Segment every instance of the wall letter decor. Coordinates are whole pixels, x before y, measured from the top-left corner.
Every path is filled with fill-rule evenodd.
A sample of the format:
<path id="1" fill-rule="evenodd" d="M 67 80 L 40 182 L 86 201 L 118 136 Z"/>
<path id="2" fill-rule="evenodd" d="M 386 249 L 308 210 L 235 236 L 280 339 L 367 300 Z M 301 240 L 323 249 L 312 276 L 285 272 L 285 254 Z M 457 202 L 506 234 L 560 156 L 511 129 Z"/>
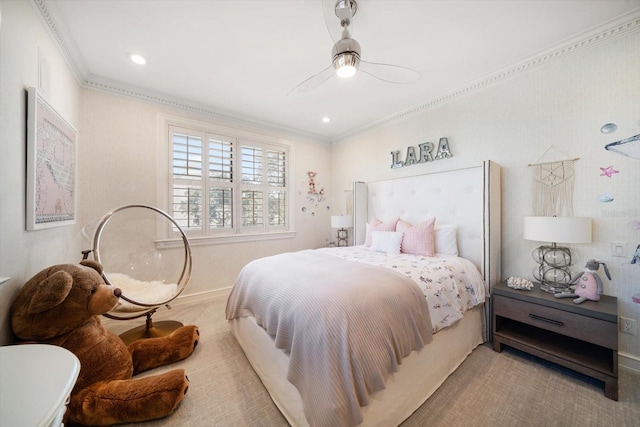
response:
<path id="1" fill-rule="evenodd" d="M 447 137 L 442 137 L 439 141 L 437 151 L 435 157 L 433 156 L 434 144 L 429 142 L 418 144 L 419 154 L 420 155 L 416 156 L 416 151 L 414 146 L 408 146 L 404 162 L 400 160 L 400 150 L 391 151 L 392 161 L 391 168 L 400 168 L 404 166 L 409 166 L 417 164 L 429 162 L 446 158 L 452 157 Z"/>

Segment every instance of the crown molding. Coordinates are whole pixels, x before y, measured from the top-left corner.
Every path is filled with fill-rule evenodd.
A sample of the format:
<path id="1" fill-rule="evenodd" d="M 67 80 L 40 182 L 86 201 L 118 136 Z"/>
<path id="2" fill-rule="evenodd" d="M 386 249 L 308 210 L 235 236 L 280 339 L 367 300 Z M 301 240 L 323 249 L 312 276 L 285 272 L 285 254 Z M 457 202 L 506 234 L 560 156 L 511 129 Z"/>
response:
<path id="1" fill-rule="evenodd" d="M 305 138 L 322 143 L 333 143 L 362 132 L 381 126 L 400 121 L 434 107 L 509 78 L 555 60 L 632 33 L 640 31 L 640 8 L 598 26 L 589 31 L 521 61 L 470 82 L 457 88 L 431 98 L 420 104 L 386 117 L 333 138 L 328 138 L 294 129 L 283 128 L 276 125 L 240 115 L 218 111 L 210 106 L 199 105 L 162 94 L 152 93 L 139 88 L 126 87 L 117 82 L 105 80 L 90 76 L 79 54 L 71 36 L 62 32 L 56 24 L 57 15 L 55 3 L 49 0 L 29 0 L 48 30 L 81 87 L 108 92 L 218 119 L 252 129 Z"/>
<path id="2" fill-rule="evenodd" d="M 82 86 L 86 88 L 131 98 L 141 101 L 155 104 L 219 120 L 225 125 L 234 124 L 245 129 L 264 132 L 270 132 L 278 136 L 300 137 L 328 145 L 331 141 L 325 137 L 293 129 L 277 126 L 272 123 L 257 119 L 220 111 L 207 106 L 183 100 L 160 93 L 156 93 L 136 87 L 126 85 L 106 79 L 94 76 L 83 81 Z"/>
<path id="3" fill-rule="evenodd" d="M 425 102 L 358 128 L 336 137 L 332 142 L 336 142 L 359 133 L 381 126 L 387 125 L 400 121 L 434 107 L 509 78 L 524 72 L 558 59 L 629 34 L 640 31 L 640 8 L 629 13 L 600 25 L 588 33 L 564 42 L 551 49 L 536 54 L 528 58 L 461 86 L 457 88 L 431 98 Z"/>
<path id="4" fill-rule="evenodd" d="M 88 73 L 87 69 L 70 34 L 63 31 L 56 23 L 60 21 L 60 17 L 54 2 L 43 0 L 28 0 L 49 33 L 52 39 L 61 53 L 63 58 L 70 69 L 77 82 L 81 85 Z"/>

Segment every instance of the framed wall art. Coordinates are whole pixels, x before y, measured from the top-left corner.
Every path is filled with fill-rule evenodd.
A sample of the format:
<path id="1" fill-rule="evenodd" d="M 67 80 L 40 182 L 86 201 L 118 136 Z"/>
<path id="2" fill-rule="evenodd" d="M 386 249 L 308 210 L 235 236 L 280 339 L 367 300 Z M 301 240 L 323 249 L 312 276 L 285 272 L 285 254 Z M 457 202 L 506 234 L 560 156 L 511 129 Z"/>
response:
<path id="1" fill-rule="evenodd" d="M 27 124 L 26 230 L 34 230 L 76 224 L 76 180 L 77 130 L 55 110 L 38 92 L 36 88 L 30 87 L 28 91 L 27 108 L 28 106 Z"/>

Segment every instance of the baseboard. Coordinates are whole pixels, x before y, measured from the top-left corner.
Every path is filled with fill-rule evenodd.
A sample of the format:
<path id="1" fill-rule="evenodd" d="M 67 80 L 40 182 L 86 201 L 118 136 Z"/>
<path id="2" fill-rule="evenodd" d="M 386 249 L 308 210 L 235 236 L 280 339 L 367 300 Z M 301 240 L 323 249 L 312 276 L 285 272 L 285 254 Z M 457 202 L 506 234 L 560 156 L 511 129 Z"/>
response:
<path id="1" fill-rule="evenodd" d="M 636 356 L 630 354 L 618 352 L 618 358 L 619 366 L 632 370 L 640 374 L 640 358 Z"/>
<path id="2" fill-rule="evenodd" d="M 230 287 L 184 295 L 182 294 L 168 304 L 171 307 L 176 307 L 185 304 L 208 301 L 213 299 L 222 298 L 227 299 L 232 288 Z M 114 325 L 117 325 L 119 321 L 124 319 L 114 319 L 105 317 L 100 320 L 105 327 L 110 328 Z"/>
<path id="3" fill-rule="evenodd" d="M 213 290 L 195 293 L 186 295 L 182 294 L 170 303 L 170 305 L 175 306 L 195 302 L 200 302 L 218 298 L 227 298 L 229 295 L 232 287 L 227 287 L 225 288 L 213 289 Z"/>

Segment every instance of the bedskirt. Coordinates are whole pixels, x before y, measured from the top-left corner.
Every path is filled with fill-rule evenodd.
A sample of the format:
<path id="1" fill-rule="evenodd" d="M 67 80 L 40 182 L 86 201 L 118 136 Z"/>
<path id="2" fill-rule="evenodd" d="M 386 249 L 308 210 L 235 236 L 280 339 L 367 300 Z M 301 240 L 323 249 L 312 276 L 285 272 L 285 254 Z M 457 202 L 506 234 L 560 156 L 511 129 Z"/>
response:
<path id="1" fill-rule="evenodd" d="M 484 306 L 480 305 L 468 311 L 459 322 L 433 335 L 433 341 L 420 350 L 412 352 L 403 359 L 398 371 L 391 374 L 387 380 L 385 389 L 370 395 L 369 405 L 362 407 L 364 421 L 360 426 L 390 427 L 398 425 L 419 408 L 458 367 L 477 346 L 484 342 L 485 321 Z M 309 426 L 305 417 L 301 398 L 296 387 L 286 380 L 289 358 L 285 352 L 276 348 L 272 337 L 249 316 L 229 321 L 231 330 L 252 366 L 265 386 L 276 405 L 290 424 L 295 427 Z"/>

